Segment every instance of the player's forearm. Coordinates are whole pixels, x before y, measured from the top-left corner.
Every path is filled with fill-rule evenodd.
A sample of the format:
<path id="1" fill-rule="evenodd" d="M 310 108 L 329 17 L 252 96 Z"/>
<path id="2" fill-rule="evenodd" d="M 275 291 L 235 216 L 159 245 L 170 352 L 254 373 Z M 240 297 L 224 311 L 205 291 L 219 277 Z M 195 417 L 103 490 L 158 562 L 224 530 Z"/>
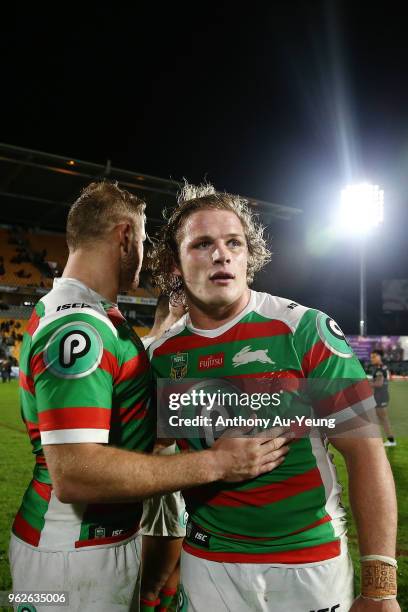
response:
<path id="1" fill-rule="evenodd" d="M 397 508 L 394 481 L 391 469 L 383 448 L 381 440 L 372 438 L 353 440 L 353 444 L 344 446 L 341 442 L 335 442 L 334 444 L 345 458 L 348 472 L 350 504 L 357 527 L 359 546 L 361 555 L 377 554 L 395 557 L 395 549 L 397 526 Z"/>
<path id="2" fill-rule="evenodd" d="M 206 451 L 162 457 L 127 451 L 95 444 L 67 444 L 44 447 L 47 462 L 57 497 L 65 503 L 75 503 L 82 502 L 93 503 L 135 501 L 159 493 L 178 490 L 208 483 L 223 477 L 223 472 L 212 451 Z"/>
<path id="3" fill-rule="evenodd" d="M 142 554 L 141 596 L 151 600 L 157 599 L 160 591 L 176 568 L 179 561 L 183 538 L 166 537 L 143 535 Z"/>

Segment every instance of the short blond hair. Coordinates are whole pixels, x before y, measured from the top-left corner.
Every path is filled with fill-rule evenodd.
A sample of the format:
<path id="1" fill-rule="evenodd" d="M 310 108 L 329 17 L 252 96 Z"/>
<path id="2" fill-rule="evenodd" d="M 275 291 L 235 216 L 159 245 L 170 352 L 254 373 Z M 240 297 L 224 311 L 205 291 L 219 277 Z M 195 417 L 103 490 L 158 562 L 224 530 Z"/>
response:
<path id="1" fill-rule="evenodd" d="M 255 273 L 262 269 L 271 258 L 271 254 L 264 237 L 264 227 L 255 221 L 255 214 L 249 209 L 248 201 L 240 196 L 217 192 L 211 184 L 207 183 L 197 186 L 191 185 L 186 182 L 179 195 L 177 205 L 170 213 L 164 212 L 166 223 L 161 229 L 148 256 L 149 265 L 155 283 L 162 292 L 172 296 L 172 298 L 180 301 L 184 299 L 184 289 L 182 279 L 173 272 L 175 264 L 179 264 L 178 238 L 186 219 L 197 210 L 214 209 L 231 211 L 238 217 L 243 227 L 248 249 L 248 259 L 247 280 L 248 284 L 252 283 Z"/>
<path id="2" fill-rule="evenodd" d="M 85 243 L 102 240 L 115 225 L 132 218 L 135 214 L 140 216 L 144 219 L 145 202 L 126 190 L 119 188 L 117 182 L 103 181 L 99 182 L 93 182 L 83 189 L 79 197 L 70 208 L 67 221 L 66 236 L 68 247 L 73 251 Z"/>

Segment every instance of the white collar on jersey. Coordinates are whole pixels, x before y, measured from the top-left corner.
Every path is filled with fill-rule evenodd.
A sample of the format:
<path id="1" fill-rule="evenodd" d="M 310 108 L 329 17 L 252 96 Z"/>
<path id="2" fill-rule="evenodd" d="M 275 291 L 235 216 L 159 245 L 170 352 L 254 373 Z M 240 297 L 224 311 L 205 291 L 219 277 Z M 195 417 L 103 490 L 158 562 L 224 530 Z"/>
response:
<path id="1" fill-rule="evenodd" d="M 237 323 L 249 312 L 254 309 L 256 297 L 256 292 L 250 289 L 250 298 L 248 303 L 246 307 L 235 317 L 223 325 L 217 328 L 213 329 L 201 329 L 194 327 L 191 321 L 190 315 L 187 312 L 186 319 L 186 327 L 192 332 L 199 335 L 212 338 L 217 337 L 221 335 L 233 327 Z"/>
<path id="2" fill-rule="evenodd" d="M 82 282 L 77 279 L 70 277 L 59 277 L 54 279 L 53 284 L 53 288 L 59 288 L 64 285 L 74 285 L 88 292 L 95 302 L 103 302 L 108 303 L 113 305 L 111 306 L 117 306 L 117 305 L 98 293 L 93 290 L 86 285 Z"/>

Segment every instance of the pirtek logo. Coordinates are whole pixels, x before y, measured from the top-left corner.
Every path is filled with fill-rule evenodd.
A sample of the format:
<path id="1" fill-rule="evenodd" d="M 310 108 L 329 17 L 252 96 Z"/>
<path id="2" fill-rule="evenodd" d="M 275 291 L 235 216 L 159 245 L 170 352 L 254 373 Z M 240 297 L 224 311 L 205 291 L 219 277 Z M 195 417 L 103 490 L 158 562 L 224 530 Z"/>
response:
<path id="1" fill-rule="evenodd" d="M 199 370 L 205 370 L 222 367 L 224 366 L 224 355 L 223 351 L 218 353 L 204 356 L 200 357 L 199 362 Z"/>

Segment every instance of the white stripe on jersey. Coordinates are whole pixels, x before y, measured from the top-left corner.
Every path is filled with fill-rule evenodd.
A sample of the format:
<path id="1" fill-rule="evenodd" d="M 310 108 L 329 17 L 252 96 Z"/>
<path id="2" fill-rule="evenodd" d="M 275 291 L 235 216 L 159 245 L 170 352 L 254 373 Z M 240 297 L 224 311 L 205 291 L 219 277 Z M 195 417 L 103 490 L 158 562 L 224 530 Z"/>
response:
<path id="1" fill-rule="evenodd" d="M 67 429 L 48 431 L 41 431 L 41 441 L 42 445 L 53 444 L 76 443 L 98 443 L 107 444 L 109 440 L 109 429 L 76 428 L 78 429 Z"/>

